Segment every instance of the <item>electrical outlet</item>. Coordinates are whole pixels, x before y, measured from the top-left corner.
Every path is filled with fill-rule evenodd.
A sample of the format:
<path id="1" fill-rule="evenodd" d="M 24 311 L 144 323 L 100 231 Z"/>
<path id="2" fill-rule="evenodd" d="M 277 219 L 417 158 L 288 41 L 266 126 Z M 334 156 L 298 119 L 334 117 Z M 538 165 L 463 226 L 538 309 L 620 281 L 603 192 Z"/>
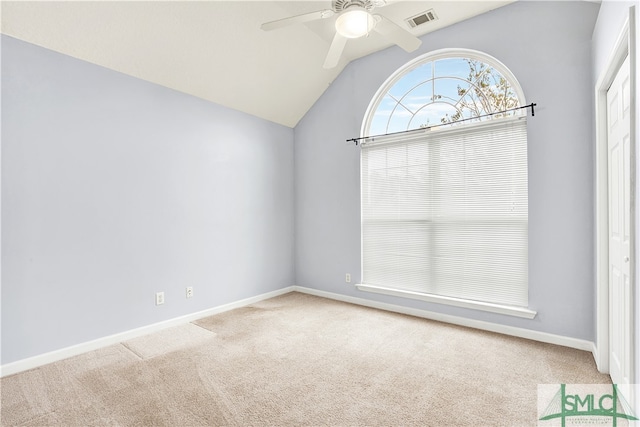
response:
<path id="1" fill-rule="evenodd" d="M 347 273 L 346 274 L 345 279 L 346 283 L 351 283 L 351 274 Z"/>
<path id="2" fill-rule="evenodd" d="M 186 287 L 186 298 L 192 298 L 193 296 L 193 287 Z"/>
<path id="3" fill-rule="evenodd" d="M 157 292 L 156 295 L 155 300 L 156 298 L 156 305 L 160 305 L 164 304 L 165 301 L 164 296 L 164 292 Z"/>

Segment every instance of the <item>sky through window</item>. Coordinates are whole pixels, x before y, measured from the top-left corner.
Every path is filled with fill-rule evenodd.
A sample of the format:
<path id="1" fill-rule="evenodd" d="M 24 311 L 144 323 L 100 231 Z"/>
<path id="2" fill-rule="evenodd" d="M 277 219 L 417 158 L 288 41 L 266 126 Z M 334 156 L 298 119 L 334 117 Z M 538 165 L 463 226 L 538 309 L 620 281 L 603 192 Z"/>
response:
<path id="1" fill-rule="evenodd" d="M 453 56 L 422 63 L 405 72 L 382 96 L 371 117 L 368 135 L 378 135 L 427 127 L 437 125 L 454 123 L 460 120 L 477 117 L 510 109 L 520 106 L 520 101 L 512 84 L 497 68 L 481 60 L 463 56 L 457 57 Z M 512 113 L 496 114 L 493 118 L 516 114 Z"/>

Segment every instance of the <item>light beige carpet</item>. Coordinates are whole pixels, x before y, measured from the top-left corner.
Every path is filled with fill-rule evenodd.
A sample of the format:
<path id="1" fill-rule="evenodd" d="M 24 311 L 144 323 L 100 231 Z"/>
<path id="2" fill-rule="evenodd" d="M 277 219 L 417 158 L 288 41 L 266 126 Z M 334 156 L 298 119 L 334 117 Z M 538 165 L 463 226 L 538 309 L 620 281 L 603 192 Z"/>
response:
<path id="1" fill-rule="evenodd" d="M 204 335 L 188 326 L 195 340 L 181 340 L 180 346 L 158 352 L 158 338 L 170 340 L 167 334 L 147 338 L 151 351 L 141 350 L 145 340 L 136 340 L 136 353 L 123 345 L 116 345 L 2 379 L 1 384 L 1 425 L 43 425 L 88 426 L 93 425 L 226 426 L 370 425 L 375 426 L 535 426 L 537 422 L 537 385 L 549 383 L 610 383 L 609 377 L 598 373 L 589 353 L 342 303 L 298 293 L 292 293 L 197 321 L 192 326 L 212 331 Z M 137 354 L 149 354 L 154 357 L 142 358 Z"/>
<path id="2" fill-rule="evenodd" d="M 198 326 L 192 323 L 189 323 L 184 325 L 168 328 L 162 331 L 132 339 L 121 343 L 142 359 L 149 359 L 161 355 L 201 344 L 206 344 L 208 340 L 214 337 L 215 333 L 207 329 Z"/>

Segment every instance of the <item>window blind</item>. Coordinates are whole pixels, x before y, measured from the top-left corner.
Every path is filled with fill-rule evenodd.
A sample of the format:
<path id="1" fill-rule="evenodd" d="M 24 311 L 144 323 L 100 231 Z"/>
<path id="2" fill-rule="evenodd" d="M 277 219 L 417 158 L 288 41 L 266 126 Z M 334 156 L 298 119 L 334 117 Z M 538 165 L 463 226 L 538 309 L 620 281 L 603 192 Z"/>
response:
<path id="1" fill-rule="evenodd" d="M 528 214 L 526 117 L 497 119 L 473 125 L 451 127 L 411 134 L 371 138 L 362 143 L 361 170 L 363 284 L 412 293 L 427 294 L 522 307 L 528 305 Z"/>

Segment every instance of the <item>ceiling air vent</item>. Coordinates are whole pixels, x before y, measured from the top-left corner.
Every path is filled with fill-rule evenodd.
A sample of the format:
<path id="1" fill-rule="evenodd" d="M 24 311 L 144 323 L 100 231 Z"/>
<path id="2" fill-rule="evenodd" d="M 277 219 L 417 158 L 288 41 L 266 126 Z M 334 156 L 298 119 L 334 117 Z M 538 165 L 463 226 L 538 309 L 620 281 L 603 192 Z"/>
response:
<path id="1" fill-rule="evenodd" d="M 417 15 L 410 18 L 406 19 L 406 22 L 413 28 L 437 19 L 437 17 L 433 9 L 428 10 Z"/>

